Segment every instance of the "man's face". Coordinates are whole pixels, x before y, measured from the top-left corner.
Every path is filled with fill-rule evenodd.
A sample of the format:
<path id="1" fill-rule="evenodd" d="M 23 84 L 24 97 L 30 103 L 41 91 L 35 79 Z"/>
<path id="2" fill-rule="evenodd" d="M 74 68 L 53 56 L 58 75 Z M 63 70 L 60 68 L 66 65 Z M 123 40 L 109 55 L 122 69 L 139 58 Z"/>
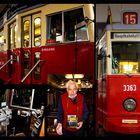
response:
<path id="1" fill-rule="evenodd" d="M 75 84 L 74 83 L 70 83 L 67 90 L 68 94 L 68 96 L 72 96 L 71 97 L 75 95 L 76 94 L 78 89 L 77 88 Z"/>

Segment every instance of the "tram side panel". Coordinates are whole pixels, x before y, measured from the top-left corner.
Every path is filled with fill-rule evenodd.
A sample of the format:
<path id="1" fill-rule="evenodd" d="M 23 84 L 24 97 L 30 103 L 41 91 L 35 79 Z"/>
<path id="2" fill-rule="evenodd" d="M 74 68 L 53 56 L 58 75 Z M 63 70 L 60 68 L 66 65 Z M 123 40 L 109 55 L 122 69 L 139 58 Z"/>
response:
<path id="1" fill-rule="evenodd" d="M 83 43 L 79 43 L 78 46 L 77 51 L 78 49 L 77 54 L 77 62 L 76 69 L 76 73 L 91 74 L 92 74 L 94 80 L 94 46 L 93 42 L 85 42 Z"/>
<path id="2" fill-rule="evenodd" d="M 43 46 L 41 49 L 41 60 L 45 60 L 44 64 L 41 65 L 41 74 L 44 81 L 48 80 L 46 78 L 48 74 L 70 74 L 78 73 L 89 74 L 93 74 L 93 64 L 94 66 L 93 59 L 94 61 L 93 54 L 93 44 L 88 42 L 89 43 L 75 43 L 49 46 Z"/>
<path id="3" fill-rule="evenodd" d="M 58 45 L 58 44 L 51 46 L 45 46 L 41 48 L 41 52 L 40 52 L 40 48 L 28 48 L 20 49 L 18 48 L 13 50 L 11 53 L 13 55 L 13 59 L 15 59 L 16 60 L 12 62 L 13 69 L 12 74 L 12 83 L 15 84 L 20 84 L 22 80 L 34 66 L 36 62 L 35 61 L 35 55 L 36 53 L 40 53 L 41 57 L 42 58 L 39 59 L 44 61 L 37 65 L 40 65 L 40 71 L 41 75 L 39 79 L 35 79 L 35 75 L 34 70 L 23 81 L 24 84 L 31 84 L 29 83 L 35 84 L 44 83 L 43 81 L 44 76 L 46 73 L 50 74 L 59 73 L 57 74 L 74 73 L 85 73 L 83 74 L 93 73 L 93 44 L 91 43 L 80 43 L 78 44 L 78 45 L 75 43 L 71 44 L 64 44 Z"/>
<path id="4" fill-rule="evenodd" d="M 42 64 L 41 71 L 41 75 L 44 79 L 42 80 L 45 81 L 46 83 L 48 74 L 59 74 L 74 73 L 75 71 L 75 45 L 73 44 L 69 44 L 67 45 L 63 44 L 61 45 L 45 46 L 44 45 L 41 49 L 41 59 L 46 61 Z"/>

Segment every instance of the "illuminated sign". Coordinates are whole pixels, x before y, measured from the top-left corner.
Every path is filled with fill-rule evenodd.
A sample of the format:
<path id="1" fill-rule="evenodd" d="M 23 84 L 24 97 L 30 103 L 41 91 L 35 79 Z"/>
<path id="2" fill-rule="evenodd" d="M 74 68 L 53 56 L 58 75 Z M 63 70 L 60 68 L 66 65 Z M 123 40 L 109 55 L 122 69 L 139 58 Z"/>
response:
<path id="1" fill-rule="evenodd" d="M 124 32 L 126 33 L 120 32 L 122 33 L 118 32 L 113 32 L 111 36 L 113 36 L 110 38 L 117 39 L 140 39 L 140 33 L 135 33 L 137 32 L 134 33 L 130 33 L 126 32 L 128 33 Z"/>

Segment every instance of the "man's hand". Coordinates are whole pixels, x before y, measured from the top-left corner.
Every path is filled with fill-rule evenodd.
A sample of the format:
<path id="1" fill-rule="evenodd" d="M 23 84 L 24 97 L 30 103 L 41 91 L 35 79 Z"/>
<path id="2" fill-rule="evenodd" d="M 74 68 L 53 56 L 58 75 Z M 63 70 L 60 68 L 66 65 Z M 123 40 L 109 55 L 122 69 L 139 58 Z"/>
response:
<path id="1" fill-rule="evenodd" d="M 62 131 L 62 124 L 60 123 L 58 123 L 56 129 L 56 131 L 58 135 L 62 135 L 63 134 Z"/>
<path id="2" fill-rule="evenodd" d="M 79 121 L 81 122 L 78 122 L 78 124 L 76 128 L 76 129 L 80 129 L 82 127 L 83 123 L 83 121 Z"/>

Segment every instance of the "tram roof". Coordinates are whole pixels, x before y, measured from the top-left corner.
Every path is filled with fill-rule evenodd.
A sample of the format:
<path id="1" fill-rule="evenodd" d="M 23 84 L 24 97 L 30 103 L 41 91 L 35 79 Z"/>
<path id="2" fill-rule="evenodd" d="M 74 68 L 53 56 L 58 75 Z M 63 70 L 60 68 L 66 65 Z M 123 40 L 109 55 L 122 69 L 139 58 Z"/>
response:
<path id="1" fill-rule="evenodd" d="M 126 30 L 129 29 L 133 30 L 138 29 L 136 30 L 140 29 L 140 24 L 127 25 L 125 24 L 116 23 L 114 24 L 108 24 L 106 27 L 106 31 L 113 30 L 124 30 L 122 29 Z"/>

